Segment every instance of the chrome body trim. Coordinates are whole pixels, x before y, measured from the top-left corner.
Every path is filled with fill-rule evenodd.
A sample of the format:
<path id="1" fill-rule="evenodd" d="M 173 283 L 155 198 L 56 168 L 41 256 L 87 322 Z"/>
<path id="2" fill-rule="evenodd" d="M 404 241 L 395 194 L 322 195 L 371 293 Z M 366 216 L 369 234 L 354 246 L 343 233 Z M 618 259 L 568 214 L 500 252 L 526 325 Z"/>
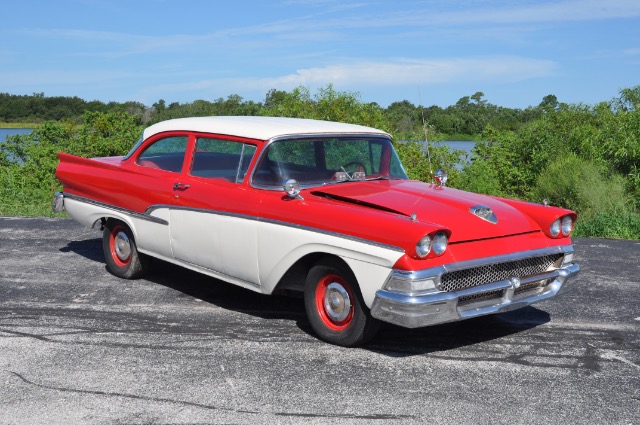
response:
<path id="1" fill-rule="evenodd" d="M 447 292 L 438 290 L 414 294 L 382 289 L 377 291 L 371 310 L 372 316 L 384 321 L 411 328 L 421 327 L 514 310 L 551 298 L 570 289 L 572 280 L 579 273 L 580 265 L 573 263 L 563 263 L 559 268 L 530 276 L 516 276 L 512 278 L 455 291 Z M 573 254 L 573 246 L 558 246 L 553 247 L 457 263 L 423 270 L 416 272 L 393 271 L 387 280 L 394 278 L 407 279 L 420 279 L 431 278 L 439 285 L 442 275 L 448 271 L 466 269 L 489 264 L 511 261 L 552 254 L 565 253 L 565 259 Z M 535 286 L 522 286 L 534 283 Z"/>
<path id="2" fill-rule="evenodd" d="M 144 135 L 144 133 L 140 138 L 135 144 L 129 151 L 126 155 L 122 157 L 121 161 L 124 161 L 128 159 L 133 156 L 133 155 L 138 149 L 145 141 Z"/>
<path id="3" fill-rule="evenodd" d="M 170 205 L 158 204 L 150 207 L 145 211 L 145 215 L 151 214 L 151 212 L 157 209 L 164 208 L 175 210 L 191 211 L 208 214 L 212 214 L 243 219 L 279 225 L 326 235 L 340 238 L 369 245 L 404 253 L 404 249 L 400 247 L 381 243 L 340 233 L 302 225 L 257 216 L 253 216 L 229 212 L 223 211 L 185 207 Z"/>
<path id="4" fill-rule="evenodd" d="M 64 194 L 61 192 L 56 192 L 52 200 L 52 209 L 54 213 L 59 213 L 63 211 L 64 211 Z"/>
<path id="5" fill-rule="evenodd" d="M 440 278 L 444 273 L 478 267 L 491 264 L 515 261 L 527 258 L 537 257 L 555 254 L 570 254 L 574 252 L 573 246 L 568 245 L 566 246 L 558 246 L 518 252 L 510 254 L 488 257 L 453 263 L 416 271 L 393 270 L 387 281 L 391 279 L 410 280 L 424 280 L 430 278 L 435 278 L 436 285 L 440 285 Z"/>
<path id="6" fill-rule="evenodd" d="M 498 219 L 490 207 L 483 205 L 478 205 L 471 207 L 469 211 L 476 216 L 481 219 L 494 224 L 498 224 Z"/>
<path id="7" fill-rule="evenodd" d="M 67 198 L 97 206 L 107 209 L 115 211 L 132 217 L 144 220 L 153 222 L 159 224 L 166 225 L 170 224 L 165 220 L 151 216 L 147 213 L 140 213 L 135 211 L 105 203 L 97 201 L 87 198 L 76 195 L 63 193 L 63 196 Z"/>

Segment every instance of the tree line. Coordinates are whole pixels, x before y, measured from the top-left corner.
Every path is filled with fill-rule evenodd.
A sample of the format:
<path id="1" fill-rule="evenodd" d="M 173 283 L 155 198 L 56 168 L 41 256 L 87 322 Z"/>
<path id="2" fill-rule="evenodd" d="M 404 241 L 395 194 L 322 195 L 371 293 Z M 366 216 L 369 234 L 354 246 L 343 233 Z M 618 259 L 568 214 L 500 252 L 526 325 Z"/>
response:
<path id="1" fill-rule="evenodd" d="M 361 102 L 357 94 L 337 91 L 330 85 L 313 93 L 303 86 L 288 92 L 271 90 L 263 103 L 245 102 L 238 95 L 212 102 L 198 101 L 192 103 L 166 105 L 161 101 L 149 108 L 132 105 L 103 110 L 85 110 L 78 119 L 47 120 L 30 134 L 13 136 L 0 145 L 0 215 L 50 215 L 49 202 L 54 192 L 61 189 L 54 175 L 59 151 L 87 157 L 124 155 L 133 145 L 147 124 L 169 118 L 210 115 L 259 115 L 293 117 L 338 121 L 375 127 L 395 135 L 394 145 L 410 177 L 427 182 L 432 181 L 431 171 L 442 168 L 449 172 L 449 186 L 459 189 L 540 203 L 545 199 L 551 204 L 574 209 L 579 215 L 575 235 L 640 239 L 640 86 L 622 89 L 617 97 L 593 105 L 561 104 L 552 96 L 546 96 L 538 107 L 518 111 L 497 107 L 486 102 L 480 92 L 461 100 L 450 108 L 422 108 L 404 100 L 382 109 L 378 104 Z M 437 140 L 445 137 L 444 129 L 464 129 L 467 135 L 475 135 L 475 147 L 470 155 L 439 145 L 425 145 L 424 139 Z M 442 124 L 446 116 L 460 124 Z"/>
<path id="2" fill-rule="evenodd" d="M 0 122 L 11 123 L 40 123 L 51 120 L 64 120 L 81 124 L 84 112 L 124 112 L 134 117 L 140 125 L 148 125 L 168 119 L 196 116 L 235 115 L 265 115 L 278 108 L 281 103 L 286 102 L 291 93 L 273 89 L 267 92 L 264 101 L 258 102 L 247 100 L 236 94 L 213 100 L 197 100 L 186 103 L 173 102 L 168 104 L 162 99 L 149 106 L 133 101 L 121 103 L 115 102 L 87 101 L 77 97 L 48 97 L 41 93 L 35 93 L 31 95 L 19 95 L 0 93 Z M 523 109 L 500 107 L 487 101 L 483 92 L 477 92 L 471 95 L 462 97 L 455 104 L 444 108 L 436 105 L 425 107 L 414 104 L 407 100 L 397 101 L 384 108 L 375 103 L 368 104 L 373 109 L 378 109 L 390 123 L 394 134 L 401 138 L 415 131 L 421 131 L 424 122 L 428 122 L 431 130 L 442 137 L 461 139 L 470 139 L 480 134 L 489 125 L 496 129 L 515 130 L 524 124 L 538 118 L 550 109 L 559 109 L 563 107 L 554 95 L 546 95 L 538 105 Z M 308 96 L 303 86 L 295 90 L 301 97 Z M 329 86 L 320 90 L 333 89 Z"/>

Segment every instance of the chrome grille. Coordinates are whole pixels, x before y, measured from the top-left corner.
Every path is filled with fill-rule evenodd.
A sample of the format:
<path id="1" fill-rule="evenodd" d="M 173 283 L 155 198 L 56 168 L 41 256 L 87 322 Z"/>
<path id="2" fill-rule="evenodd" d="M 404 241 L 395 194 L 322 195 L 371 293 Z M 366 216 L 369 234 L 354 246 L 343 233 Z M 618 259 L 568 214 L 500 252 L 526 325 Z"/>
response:
<path id="1" fill-rule="evenodd" d="M 564 254 L 556 254 L 545 256 L 528 258 L 519 260 L 482 266 L 473 268 L 449 272 L 442 275 L 441 280 L 441 289 L 444 291 L 457 291 L 485 284 L 508 279 L 512 277 L 522 277 L 536 275 L 547 271 Z"/>

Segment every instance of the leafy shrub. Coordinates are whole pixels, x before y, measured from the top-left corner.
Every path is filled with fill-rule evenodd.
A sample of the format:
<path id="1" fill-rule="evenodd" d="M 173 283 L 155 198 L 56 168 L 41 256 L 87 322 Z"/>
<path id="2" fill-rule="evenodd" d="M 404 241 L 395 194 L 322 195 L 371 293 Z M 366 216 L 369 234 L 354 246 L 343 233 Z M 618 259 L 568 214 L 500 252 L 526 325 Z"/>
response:
<path id="1" fill-rule="evenodd" d="M 593 215 L 580 217 L 576 224 L 575 230 L 573 236 L 576 237 L 598 237 L 628 239 L 640 239 L 640 214 L 633 212 L 623 210 L 614 212 L 598 212 Z"/>
<path id="2" fill-rule="evenodd" d="M 86 157 L 94 157 L 124 155 L 133 145 L 139 137 L 141 129 L 137 125 L 135 118 L 128 114 L 119 112 L 102 113 L 88 112 L 83 115 L 83 122 L 80 126 L 66 122 L 48 122 L 28 135 L 11 136 L 8 141 L 0 146 L 0 185 L 0 215 L 50 215 L 50 202 L 54 192 L 62 188 L 54 175 L 58 162 L 57 152 L 63 152 Z"/>
<path id="3" fill-rule="evenodd" d="M 456 187 L 463 190 L 497 196 L 504 196 L 501 186 L 498 171 L 487 161 L 482 158 L 476 158 L 464 167 L 457 184 Z"/>
<path id="4" fill-rule="evenodd" d="M 430 145 L 427 152 L 427 146 L 415 136 L 412 140 L 397 142 L 394 145 L 400 159 L 404 166 L 409 178 L 426 182 L 432 182 L 431 171 L 435 172 L 439 167 L 448 173 L 448 181 L 447 185 L 456 186 L 459 177 L 459 168 L 461 164 L 461 156 L 465 151 L 452 149 L 447 146 L 436 146 Z"/>
<path id="5" fill-rule="evenodd" d="M 610 173 L 606 176 L 602 174 L 598 166 L 592 162 L 579 157 L 574 154 L 570 154 L 552 162 L 542 170 L 538 177 L 531 196 L 533 200 L 539 202 L 543 199 L 547 199 L 552 205 L 556 205 L 571 209 L 583 214 L 589 214 L 593 211 L 612 211 L 629 209 L 628 200 L 624 192 L 624 178 L 614 173 Z"/>

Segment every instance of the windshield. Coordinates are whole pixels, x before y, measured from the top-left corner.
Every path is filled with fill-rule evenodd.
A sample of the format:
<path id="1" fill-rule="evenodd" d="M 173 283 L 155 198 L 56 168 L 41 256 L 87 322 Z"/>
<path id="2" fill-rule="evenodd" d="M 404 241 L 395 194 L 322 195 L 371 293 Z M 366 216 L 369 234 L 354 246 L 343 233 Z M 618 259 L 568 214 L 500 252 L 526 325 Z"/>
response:
<path id="1" fill-rule="evenodd" d="M 407 176 L 394 150 L 390 138 L 371 138 L 323 137 L 324 138 L 296 139 L 277 141 L 269 145 L 254 174 L 253 181 L 255 185 L 281 188 L 284 182 L 289 179 L 295 179 L 304 187 L 345 182 L 379 179 L 407 179 Z"/>

